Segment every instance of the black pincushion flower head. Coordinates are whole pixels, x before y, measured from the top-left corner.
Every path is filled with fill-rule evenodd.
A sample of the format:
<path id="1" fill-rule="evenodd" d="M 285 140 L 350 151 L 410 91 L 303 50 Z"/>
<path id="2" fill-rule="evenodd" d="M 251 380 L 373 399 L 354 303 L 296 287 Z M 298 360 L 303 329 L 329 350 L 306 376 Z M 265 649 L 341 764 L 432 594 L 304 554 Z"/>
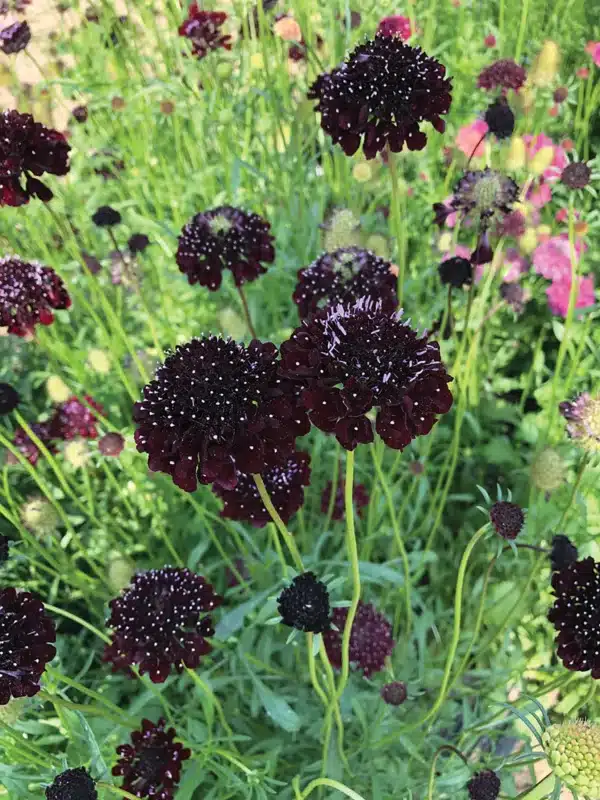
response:
<path id="1" fill-rule="evenodd" d="M 492 103 L 485 112 L 484 119 L 488 126 L 489 132 L 493 134 L 500 140 L 510 138 L 514 132 L 515 122 L 515 116 L 505 97 L 501 96 Z"/>
<path id="2" fill-rule="evenodd" d="M 552 586 L 557 599 L 548 615 L 558 634 L 556 638 L 557 653 L 566 668 L 573 671 L 591 671 L 591 676 L 596 679 L 600 679 L 600 650 L 598 644 L 600 640 L 600 564 L 590 557 L 570 564 L 552 575 Z"/>
<path id="3" fill-rule="evenodd" d="M 0 50 L 8 55 L 17 53 L 25 49 L 31 40 L 31 31 L 27 21 L 16 22 L 8 26 L 0 31 Z"/>
<path id="4" fill-rule="evenodd" d="M 1 382 L 0 385 L 0 417 L 8 414 L 15 410 L 19 406 L 20 398 L 19 393 L 10 384 Z"/>
<path id="5" fill-rule="evenodd" d="M 592 171 L 586 162 L 572 162 L 565 167 L 561 174 L 560 179 L 563 184 L 570 189 L 582 189 L 589 185 L 592 175 Z"/>
<path id="6" fill-rule="evenodd" d="M 131 744 L 120 745 L 116 751 L 120 758 L 112 771 L 113 776 L 123 776 L 122 788 L 137 797 L 155 800 L 173 800 L 181 776 L 182 762 L 190 758 L 191 751 L 174 741 L 177 732 L 172 728 L 165 729 L 166 721 L 161 717 L 156 724 L 147 719 L 143 719 L 141 730 L 131 733 Z"/>
<path id="7" fill-rule="evenodd" d="M 553 572 L 559 571 L 578 561 L 578 549 L 570 540 L 567 536 L 560 534 L 553 537 L 550 556 L 551 568 Z"/>
<path id="8" fill-rule="evenodd" d="M 69 769 L 59 774 L 45 792 L 46 800 L 98 800 L 98 795 L 95 787 L 95 783 L 85 768 L 80 767 L 73 769 Z"/>
<path id="9" fill-rule="evenodd" d="M 355 247 L 347 247 L 323 254 L 307 267 L 300 270 L 293 298 L 298 307 L 300 317 L 303 319 L 316 312 L 322 307 L 354 302 L 364 296 L 380 301 L 382 310 L 390 312 L 397 309 L 396 278 L 391 270 L 391 263 L 366 250 Z"/>
<path id="10" fill-rule="evenodd" d="M 13 588 L 0 589 L 0 641 L 2 645 L 0 652 L 0 705 L 6 705 L 11 698 L 31 697 L 40 691 L 40 679 L 47 663 L 54 658 L 56 651 L 52 643 L 56 640 L 55 628 L 42 603 L 34 594 L 25 591 L 19 592 Z"/>
<path id="11" fill-rule="evenodd" d="M 482 70 L 478 78 L 478 87 L 488 91 L 499 89 L 505 94 L 511 89 L 517 92 L 524 84 L 527 76 L 525 69 L 510 59 L 503 59 L 495 62 Z"/>
<path id="12" fill-rule="evenodd" d="M 470 800 L 497 800 L 501 787 L 501 781 L 493 770 L 482 770 L 474 775 L 467 784 Z"/>
<path id="13" fill-rule="evenodd" d="M 231 269 L 236 287 L 252 281 L 267 271 L 262 263 L 273 263 L 275 256 L 273 244 L 274 238 L 270 232 L 270 224 L 258 215 L 228 206 L 223 206 L 196 214 L 184 227 L 180 235 L 176 259 L 180 271 L 186 275 L 190 284 L 198 283 L 215 291 L 221 286 L 223 269 Z"/>
<path id="14" fill-rule="evenodd" d="M 131 665 L 138 665 L 141 674 L 148 673 L 154 683 L 164 682 L 173 668 L 180 673 L 184 666 L 194 669 L 199 665 L 201 658 L 213 649 L 206 639 L 214 634 L 211 619 L 207 614 L 222 603 L 222 598 L 213 591 L 213 587 L 202 577 L 185 568 L 166 567 L 135 574 L 131 584 L 121 595 L 110 602 L 111 614 L 107 624 L 112 629 L 111 642 L 105 649 L 103 660 L 111 663 L 114 671 L 121 670 L 128 672 Z"/>
<path id="15" fill-rule="evenodd" d="M 69 170 L 68 156 L 70 148 L 63 134 L 34 121 L 32 115 L 20 113 L 14 110 L 0 112 L 0 205 L 19 206 L 28 203 L 31 197 L 37 197 L 46 203 L 53 197 L 52 192 L 39 180 L 39 176 L 47 173 L 61 176 L 66 175 Z"/>
<path id="16" fill-rule="evenodd" d="M 445 260 L 439 264 L 438 269 L 439 276 L 442 283 L 457 288 L 461 288 L 462 286 L 471 284 L 473 277 L 473 267 L 470 261 L 464 258 L 458 256 L 454 256 Z"/>
<path id="17" fill-rule="evenodd" d="M 215 483 L 226 489 L 234 489 L 237 483 L 237 472 L 262 473 L 271 466 L 283 465 L 293 452 L 296 437 L 307 433 L 310 427 L 305 410 L 299 407 L 297 398 L 277 376 L 277 350 L 273 344 L 253 341 L 247 346 L 213 336 L 195 340 L 177 347 L 157 370 L 154 380 L 144 388 L 143 400 L 134 405 L 134 420 L 138 425 L 134 436 L 138 451 L 149 453 L 149 469 L 170 474 L 181 489 L 192 493 L 199 482 L 205 484 Z"/>
<path id="18" fill-rule="evenodd" d="M 447 384 L 452 380 L 441 362 L 438 344 L 418 335 L 408 324 L 403 322 L 399 313 L 385 313 L 370 299 L 362 299 L 353 304 L 326 309 L 303 323 L 281 347 L 281 375 L 303 386 L 301 398 L 309 413 L 310 421 L 325 432 L 334 434 L 344 449 L 352 450 L 360 443 L 368 443 L 374 440 L 373 425 L 367 414 L 373 409 L 377 410 L 375 428 L 386 444 L 395 449 L 404 449 L 416 436 L 428 434 L 437 420 L 436 415 L 449 412 L 453 399 Z"/>
<path id="19" fill-rule="evenodd" d="M 292 516 L 304 504 L 304 487 L 310 484 L 310 455 L 303 452 L 295 452 L 289 457 L 284 465 L 271 467 L 261 475 L 272 502 L 281 518 L 286 524 Z M 221 516 L 226 518 L 248 522 L 256 527 L 262 527 L 272 519 L 261 499 L 252 474 L 238 473 L 236 488 L 226 490 L 218 486 L 214 486 L 214 493 L 223 500 L 224 505 Z"/>
<path id="20" fill-rule="evenodd" d="M 88 438 L 95 439 L 98 435 L 97 424 L 98 420 L 94 410 L 104 416 L 104 408 L 90 396 L 86 395 L 84 404 L 76 396 L 72 396 L 58 407 L 50 423 L 50 429 L 52 437 L 57 439 L 70 440 L 76 438 Z"/>
<path id="21" fill-rule="evenodd" d="M 392 627 L 388 620 L 371 605 L 360 601 L 352 627 L 349 649 L 349 660 L 357 669 L 361 669 L 366 677 L 385 668 L 385 659 L 390 656 L 395 645 L 392 635 Z M 342 664 L 342 637 L 348 613 L 348 608 L 337 608 L 333 610 L 332 620 L 337 630 L 331 629 L 323 634 L 323 638 L 329 660 L 334 667 L 340 669 Z"/>
<path id="22" fill-rule="evenodd" d="M 94 224 L 99 227 L 111 227 L 121 223 L 121 214 L 115 209 L 110 206 L 100 206 L 94 213 L 91 218 Z"/>
<path id="23" fill-rule="evenodd" d="M 131 254 L 135 255 L 142 252 L 149 246 L 150 242 L 149 238 L 146 234 L 137 233 L 130 236 L 128 240 L 128 248 Z"/>
<path id="24" fill-rule="evenodd" d="M 362 140 L 364 156 L 369 160 L 388 146 L 393 153 L 401 151 L 405 143 L 410 150 L 424 149 L 427 140 L 426 135 L 420 128 L 421 122 L 428 121 L 440 132 L 444 132 L 445 124 L 441 117 L 450 110 L 452 84 L 443 65 L 417 47 L 405 44 L 400 37 L 390 37 L 380 33 L 373 39 L 358 46 L 342 64 L 328 73 L 321 73 L 310 88 L 308 98 L 318 100 L 317 110 L 321 113 L 321 128 L 331 136 L 334 143 L 339 143 L 347 155 L 353 155 L 359 148 Z"/>
<path id="25" fill-rule="evenodd" d="M 7 327 L 8 333 L 23 337 L 32 335 L 37 324 L 50 325 L 54 319 L 53 310 L 62 310 L 70 308 L 71 300 L 61 279 L 53 269 L 34 262 L 25 262 L 16 257 L 9 256 L 0 259 L 0 327 Z"/>
<path id="26" fill-rule="evenodd" d="M 492 505 L 489 512 L 490 520 L 498 535 L 507 540 L 515 540 L 525 524 L 525 516 L 523 511 L 517 504 L 507 501 L 500 500 Z"/>
<path id="27" fill-rule="evenodd" d="M 307 572 L 296 576 L 288 587 L 283 590 L 278 599 L 278 610 L 284 624 L 301 631 L 320 634 L 330 630 L 331 615 L 328 590 L 325 584 L 317 579 L 313 572 Z"/>
<path id="28" fill-rule="evenodd" d="M 227 18 L 227 14 L 223 12 L 201 10 L 197 2 L 193 2 L 188 9 L 188 17 L 180 26 L 178 30 L 179 35 L 187 38 L 191 41 L 193 46 L 192 53 L 199 59 L 204 58 L 210 51 L 222 48 L 231 51 L 231 36 L 223 33 L 221 29 Z"/>

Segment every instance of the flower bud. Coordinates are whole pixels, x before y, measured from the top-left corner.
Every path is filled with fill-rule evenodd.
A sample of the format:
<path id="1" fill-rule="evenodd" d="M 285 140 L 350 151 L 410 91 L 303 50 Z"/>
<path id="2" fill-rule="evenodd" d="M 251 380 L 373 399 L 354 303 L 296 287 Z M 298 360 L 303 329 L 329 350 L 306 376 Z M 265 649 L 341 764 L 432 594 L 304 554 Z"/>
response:
<path id="1" fill-rule="evenodd" d="M 554 146 L 546 146 L 537 151 L 529 165 L 529 170 L 533 175 L 540 176 L 550 167 L 554 158 Z"/>
<path id="2" fill-rule="evenodd" d="M 31 496 L 20 509 L 20 515 L 21 521 L 24 527 L 38 538 L 42 538 L 52 534 L 56 531 L 59 525 L 59 517 L 57 512 L 51 503 L 45 498 L 41 496 Z"/>
<path id="3" fill-rule="evenodd" d="M 544 448 L 537 456 L 534 460 L 531 467 L 531 476 L 533 484 L 542 491 L 550 492 L 560 487 L 564 481 L 566 470 L 566 466 L 564 462 L 557 451 L 551 448 Z"/>
<path id="4" fill-rule="evenodd" d="M 58 404 L 66 402 L 71 396 L 71 392 L 61 378 L 53 375 L 48 378 L 46 382 L 46 387 L 49 397 L 54 403 Z"/>
<path id="5" fill-rule="evenodd" d="M 541 50 L 536 59 L 529 76 L 532 85 L 542 87 L 549 86 L 554 80 L 557 74 L 560 61 L 560 51 L 558 46 L 553 40 L 546 40 L 543 45 Z"/>
<path id="6" fill-rule="evenodd" d="M 600 796 L 600 725 L 579 720 L 575 722 L 564 722 L 560 725 L 554 724 L 547 728 L 542 737 L 545 751 L 549 762 L 555 774 L 572 790 L 585 797 L 594 798 Z"/>

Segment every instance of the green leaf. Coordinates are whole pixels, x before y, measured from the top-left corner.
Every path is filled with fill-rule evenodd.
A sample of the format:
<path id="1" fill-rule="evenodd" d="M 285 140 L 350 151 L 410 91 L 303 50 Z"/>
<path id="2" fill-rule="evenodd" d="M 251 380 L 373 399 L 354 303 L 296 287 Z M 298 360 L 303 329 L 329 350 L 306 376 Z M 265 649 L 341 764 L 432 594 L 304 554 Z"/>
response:
<path id="1" fill-rule="evenodd" d="M 269 592 L 267 591 L 259 594 L 238 606 L 234 609 L 223 616 L 215 628 L 215 637 L 223 641 L 226 640 L 240 629 L 244 623 L 245 617 L 249 614 L 268 596 Z"/>
<path id="2" fill-rule="evenodd" d="M 261 703 L 266 713 L 273 721 L 277 725 L 290 733 L 298 731 L 301 726 L 301 719 L 284 698 L 276 694 L 270 689 L 259 679 L 253 675 L 253 680 Z"/>

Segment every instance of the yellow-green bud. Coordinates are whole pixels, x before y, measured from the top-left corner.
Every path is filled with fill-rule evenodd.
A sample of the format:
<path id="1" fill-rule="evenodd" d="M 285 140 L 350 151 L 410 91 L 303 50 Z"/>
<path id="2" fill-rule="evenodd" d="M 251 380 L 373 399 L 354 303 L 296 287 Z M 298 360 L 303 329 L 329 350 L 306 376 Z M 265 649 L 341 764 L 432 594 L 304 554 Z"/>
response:
<path id="1" fill-rule="evenodd" d="M 41 538 L 52 534 L 57 530 L 60 519 L 58 513 L 49 501 L 45 498 L 41 496 L 34 496 L 29 498 L 20 510 L 20 516 L 24 527 L 36 536 Z"/>
<path id="2" fill-rule="evenodd" d="M 68 442 L 64 448 L 64 455 L 67 462 L 71 464 L 72 467 L 77 468 L 84 467 L 90 456 L 90 452 L 88 444 L 85 439 L 75 439 Z"/>
<path id="3" fill-rule="evenodd" d="M 351 210 L 342 208 L 333 211 L 325 229 L 324 238 L 324 249 L 328 252 L 332 252 L 340 248 L 345 248 L 359 245 L 360 241 L 360 236 L 359 231 L 360 225 L 360 221 Z"/>
<path id="4" fill-rule="evenodd" d="M 534 460 L 531 467 L 531 475 L 533 483 L 539 490 L 550 492 L 560 487 L 564 480 L 566 468 L 565 464 L 558 452 L 551 448 L 544 448 L 537 456 Z"/>
<path id="5" fill-rule="evenodd" d="M 129 585 L 135 570 L 134 564 L 124 555 L 115 552 L 109 556 L 108 575 L 109 584 L 116 594 L 124 588 Z"/>
<path id="6" fill-rule="evenodd" d="M 105 351 L 98 349 L 91 349 L 88 354 L 87 364 L 90 369 L 101 374 L 109 374 L 111 367 L 110 359 Z"/>
<path id="7" fill-rule="evenodd" d="M 560 725 L 554 724 L 547 728 L 543 735 L 544 748 L 549 762 L 555 774 L 571 789 L 591 800 L 595 800 L 600 797 L 600 725 L 579 720 L 574 722 L 564 722 Z"/>
<path id="8" fill-rule="evenodd" d="M 366 243 L 366 248 L 378 256 L 385 259 L 389 258 L 389 253 L 388 240 L 380 234 L 373 234 L 368 239 Z"/>
<path id="9" fill-rule="evenodd" d="M 71 397 L 71 392 L 64 382 L 60 377 L 53 375 L 48 378 L 46 382 L 46 388 L 49 396 L 52 401 L 57 404 L 65 402 Z"/>

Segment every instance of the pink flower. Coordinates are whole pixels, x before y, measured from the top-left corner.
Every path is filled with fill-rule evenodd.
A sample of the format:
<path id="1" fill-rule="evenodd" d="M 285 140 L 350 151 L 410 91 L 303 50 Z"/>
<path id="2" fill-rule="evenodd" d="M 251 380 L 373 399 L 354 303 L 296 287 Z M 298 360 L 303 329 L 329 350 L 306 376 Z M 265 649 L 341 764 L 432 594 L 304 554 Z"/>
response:
<path id="1" fill-rule="evenodd" d="M 485 155 L 485 148 L 482 139 L 489 129 L 487 123 L 482 120 L 477 120 L 472 123 L 460 128 L 456 138 L 456 144 L 459 150 L 469 157 L 473 154 L 476 158 Z"/>
<path id="2" fill-rule="evenodd" d="M 572 284 L 570 279 L 553 281 L 546 291 L 549 307 L 552 313 L 566 318 L 568 310 L 570 293 Z M 584 308 L 592 306 L 595 302 L 594 286 L 593 275 L 579 278 L 578 295 L 574 308 Z"/>
<path id="3" fill-rule="evenodd" d="M 495 47 L 496 43 L 496 39 L 494 35 L 493 34 L 489 34 L 485 37 L 484 42 L 485 46 L 490 48 Z"/>
<path id="4" fill-rule="evenodd" d="M 446 251 L 442 252 L 442 255 L 444 259 L 451 257 L 458 256 L 465 259 L 470 260 L 471 254 L 471 249 L 462 244 L 458 244 Z"/>
<path id="5" fill-rule="evenodd" d="M 502 279 L 504 283 L 518 281 L 522 273 L 527 272 L 528 266 L 526 259 L 521 256 L 518 250 L 514 248 L 507 248 L 504 260 L 504 266 L 506 271 L 503 275 Z"/>
<path id="6" fill-rule="evenodd" d="M 396 35 L 405 41 L 409 39 L 412 32 L 409 18 L 401 15 L 392 15 L 381 19 L 378 28 L 378 32 L 386 36 L 392 36 Z"/>
<path id="7" fill-rule="evenodd" d="M 554 151 L 554 155 L 551 164 L 543 174 L 544 179 L 551 182 L 559 179 L 563 169 L 569 164 L 565 150 L 559 145 L 554 144 L 551 138 L 540 132 L 536 137 L 529 135 L 522 136 L 526 145 L 528 160 L 531 160 L 538 151 L 545 147 L 552 147 Z"/>
<path id="8" fill-rule="evenodd" d="M 569 240 L 567 234 L 560 234 L 539 245 L 535 250 L 532 258 L 534 270 L 544 277 L 553 281 L 570 281 L 572 273 Z M 575 254 L 577 261 L 583 250 L 587 249 L 584 243 L 575 241 Z"/>
<path id="9" fill-rule="evenodd" d="M 528 201 L 536 208 L 541 208 L 552 200 L 552 193 L 550 188 L 547 183 L 542 182 L 536 186 L 535 184 L 532 186 L 527 195 Z"/>
<path id="10" fill-rule="evenodd" d="M 563 223 L 568 221 L 568 209 L 564 208 L 563 208 L 556 212 L 555 216 L 555 220 L 560 223 Z"/>
<path id="11" fill-rule="evenodd" d="M 583 68 L 579 68 L 576 72 L 576 76 L 581 79 L 587 79 L 589 76 L 589 69 L 585 67 L 581 67 Z"/>
<path id="12" fill-rule="evenodd" d="M 600 66 L 600 42 L 595 42 L 591 41 L 586 44 L 585 51 L 591 55 L 594 62 L 597 66 Z"/>

